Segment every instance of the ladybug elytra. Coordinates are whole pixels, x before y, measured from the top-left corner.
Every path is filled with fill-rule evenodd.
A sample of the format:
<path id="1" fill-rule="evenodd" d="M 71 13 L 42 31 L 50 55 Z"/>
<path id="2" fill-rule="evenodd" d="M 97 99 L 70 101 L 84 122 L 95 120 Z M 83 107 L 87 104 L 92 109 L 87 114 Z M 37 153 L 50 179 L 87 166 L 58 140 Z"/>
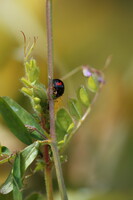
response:
<path id="1" fill-rule="evenodd" d="M 65 89 L 64 84 L 60 79 L 53 79 L 53 98 L 56 99 L 61 96 L 62 96 L 64 92 L 64 87 Z"/>

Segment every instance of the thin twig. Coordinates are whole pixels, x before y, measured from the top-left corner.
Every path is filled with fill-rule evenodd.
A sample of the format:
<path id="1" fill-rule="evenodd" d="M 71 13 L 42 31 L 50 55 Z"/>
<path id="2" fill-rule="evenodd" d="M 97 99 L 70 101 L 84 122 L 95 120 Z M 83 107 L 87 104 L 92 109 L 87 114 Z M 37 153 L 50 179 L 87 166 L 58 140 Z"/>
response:
<path id="1" fill-rule="evenodd" d="M 47 31 L 47 36 L 48 54 L 48 89 L 49 107 L 50 125 L 50 134 L 52 142 L 51 145 L 51 149 L 52 149 L 55 166 L 56 173 L 58 182 L 59 188 L 61 195 L 61 199 L 64 200 L 68 200 L 63 177 L 62 172 L 60 160 L 58 151 L 56 141 L 55 125 L 54 110 L 53 90 L 53 43 L 52 26 L 52 0 L 46 0 L 46 13 Z"/>
<path id="2" fill-rule="evenodd" d="M 54 101 L 52 97 L 53 95 L 53 44 L 52 27 L 52 0 L 46 0 L 46 12 L 47 28 L 47 39 L 48 45 L 47 43 L 48 47 L 48 90 L 49 106 L 50 123 L 50 131 L 51 139 L 54 141 L 52 142 L 56 142 L 55 128 L 54 115 Z"/>
<path id="3" fill-rule="evenodd" d="M 78 66 L 78 67 L 74 69 L 61 78 L 62 82 L 63 81 L 76 73 L 82 69 L 82 66 Z"/>
<path id="4" fill-rule="evenodd" d="M 55 142 L 56 140 L 55 133 L 54 116 L 54 102 L 52 98 L 53 90 L 53 53 L 53 46 L 52 29 L 52 1 L 50 0 L 46 0 L 46 14 L 47 36 L 47 40 L 48 58 L 48 90 L 49 108 L 50 126 L 50 134 L 52 142 Z M 48 145 L 44 147 L 44 157 L 46 165 L 45 168 L 45 177 L 47 196 L 48 200 L 52 200 L 53 199 L 52 178 L 50 163 L 49 151 L 49 147 Z"/>

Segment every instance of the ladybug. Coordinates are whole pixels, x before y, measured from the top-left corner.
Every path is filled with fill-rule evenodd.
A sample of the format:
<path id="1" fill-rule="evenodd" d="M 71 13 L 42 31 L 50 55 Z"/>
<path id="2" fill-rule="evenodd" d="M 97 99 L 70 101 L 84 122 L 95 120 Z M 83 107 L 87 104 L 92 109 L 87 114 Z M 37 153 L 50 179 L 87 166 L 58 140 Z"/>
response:
<path id="1" fill-rule="evenodd" d="M 56 99 L 61 96 L 63 95 L 65 87 L 64 88 L 64 83 L 59 79 L 53 79 L 53 98 Z"/>

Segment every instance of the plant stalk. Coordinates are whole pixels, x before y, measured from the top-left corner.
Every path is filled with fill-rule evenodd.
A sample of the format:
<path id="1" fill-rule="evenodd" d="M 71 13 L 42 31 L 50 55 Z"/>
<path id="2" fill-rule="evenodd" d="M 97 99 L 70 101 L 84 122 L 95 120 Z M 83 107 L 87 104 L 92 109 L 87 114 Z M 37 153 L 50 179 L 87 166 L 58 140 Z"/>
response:
<path id="1" fill-rule="evenodd" d="M 52 178 L 51 169 L 47 168 L 45 168 L 45 182 L 47 182 L 46 188 L 47 198 L 49 200 L 53 200 L 53 195 L 52 182 Z"/>
<path id="2" fill-rule="evenodd" d="M 58 150 L 57 145 L 53 143 L 51 143 L 51 148 L 53 153 L 54 161 L 56 172 L 57 177 L 58 181 L 59 189 L 60 189 L 61 199 L 64 200 L 68 200 L 67 194 L 64 182 L 62 171 L 60 160 Z"/>
<path id="3" fill-rule="evenodd" d="M 53 43 L 52 26 L 52 0 L 46 0 L 46 17 L 47 33 L 47 40 L 48 56 L 48 92 L 49 104 L 49 108 L 50 124 L 50 132 L 51 138 L 53 142 L 56 142 L 55 128 L 54 115 L 54 109 L 53 92 Z"/>
<path id="4" fill-rule="evenodd" d="M 52 168 L 49 152 L 49 145 L 47 144 L 45 145 L 44 146 L 44 151 L 43 155 L 45 164 L 44 173 L 46 188 L 47 200 L 53 200 L 53 193 L 52 178 Z M 43 116 L 41 116 L 41 125 L 44 130 L 45 128 L 45 121 Z"/>
<path id="5" fill-rule="evenodd" d="M 64 200 L 68 200 L 66 190 L 62 173 L 61 165 L 58 151 L 56 141 L 55 125 L 54 110 L 53 90 L 53 52 L 53 42 L 52 23 L 52 0 L 46 0 L 46 16 L 47 34 L 47 39 L 48 57 L 48 90 L 49 108 L 50 126 L 50 133 L 52 144 L 51 142 L 51 147 L 53 154 L 54 161 L 57 178 L 60 192 L 61 194 L 61 199 Z"/>
<path id="6" fill-rule="evenodd" d="M 52 167 L 49 155 L 49 145 L 45 145 L 44 148 L 44 153 L 45 167 L 44 173 L 46 186 L 47 199 L 49 200 L 53 200 L 53 193 L 52 178 Z"/>

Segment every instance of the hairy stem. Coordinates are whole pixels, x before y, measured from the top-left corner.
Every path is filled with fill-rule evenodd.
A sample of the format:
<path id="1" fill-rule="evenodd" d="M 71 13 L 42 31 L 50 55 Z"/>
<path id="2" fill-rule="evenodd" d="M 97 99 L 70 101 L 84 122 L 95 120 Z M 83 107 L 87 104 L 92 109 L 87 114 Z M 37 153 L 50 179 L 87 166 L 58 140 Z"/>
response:
<path id="1" fill-rule="evenodd" d="M 47 196 L 47 200 L 53 200 L 53 193 L 52 178 L 52 167 L 50 158 L 49 153 L 49 146 L 47 143 L 44 147 L 44 151 L 43 155 L 45 164 L 44 173 L 45 178 L 46 190 Z M 43 115 L 41 118 L 41 125 L 44 130 L 45 128 L 45 121 Z"/>
<path id="2" fill-rule="evenodd" d="M 49 107 L 50 125 L 50 134 L 52 143 L 51 145 L 51 149 L 52 149 L 55 166 L 56 173 L 59 186 L 59 188 L 61 195 L 61 199 L 64 200 L 68 200 L 63 177 L 62 172 L 60 160 L 58 150 L 56 144 L 55 124 L 54 113 L 54 108 L 53 91 L 53 42 L 52 25 L 52 0 L 46 0 L 46 14 L 47 32 L 47 37 L 48 55 L 48 89 Z"/>
<path id="3" fill-rule="evenodd" d="M 68 199 L 65 186 L 63 176 L 61 167 L 60 160 L 57 147 L 56 144 L 52 143 L 51 142 L 51 147 L 53 154 L 55 167 L 58 181 L 59 189 L 60 189 L 61 199 L 64 200 L 68 200 Z"/>
<path id="4" fill-rule="evenodd" d="M 44 147 L 44 153 L 45 167 L 44 173 L 45 177 L 46 188 L 47 198 L 49 200 L 53 200 L 53 193 L 52 178 L 52 167 L 49 155 L 49 146 L 47 145 L 45 146 Z"/>
<path id="5" fill-rule="evenodd" d="M 55 128 L 54 119 L 54 102 L 52 97 L 53 95 L 53 43 L 52 26 L 52 0 L 46 0 L 46 14 L 47 30 L 47 39 L 48 55 L 48 90 L 49 106 L 50 123 L 50 132 L 51 138 L 53 142 L 56 142 Z"/>

